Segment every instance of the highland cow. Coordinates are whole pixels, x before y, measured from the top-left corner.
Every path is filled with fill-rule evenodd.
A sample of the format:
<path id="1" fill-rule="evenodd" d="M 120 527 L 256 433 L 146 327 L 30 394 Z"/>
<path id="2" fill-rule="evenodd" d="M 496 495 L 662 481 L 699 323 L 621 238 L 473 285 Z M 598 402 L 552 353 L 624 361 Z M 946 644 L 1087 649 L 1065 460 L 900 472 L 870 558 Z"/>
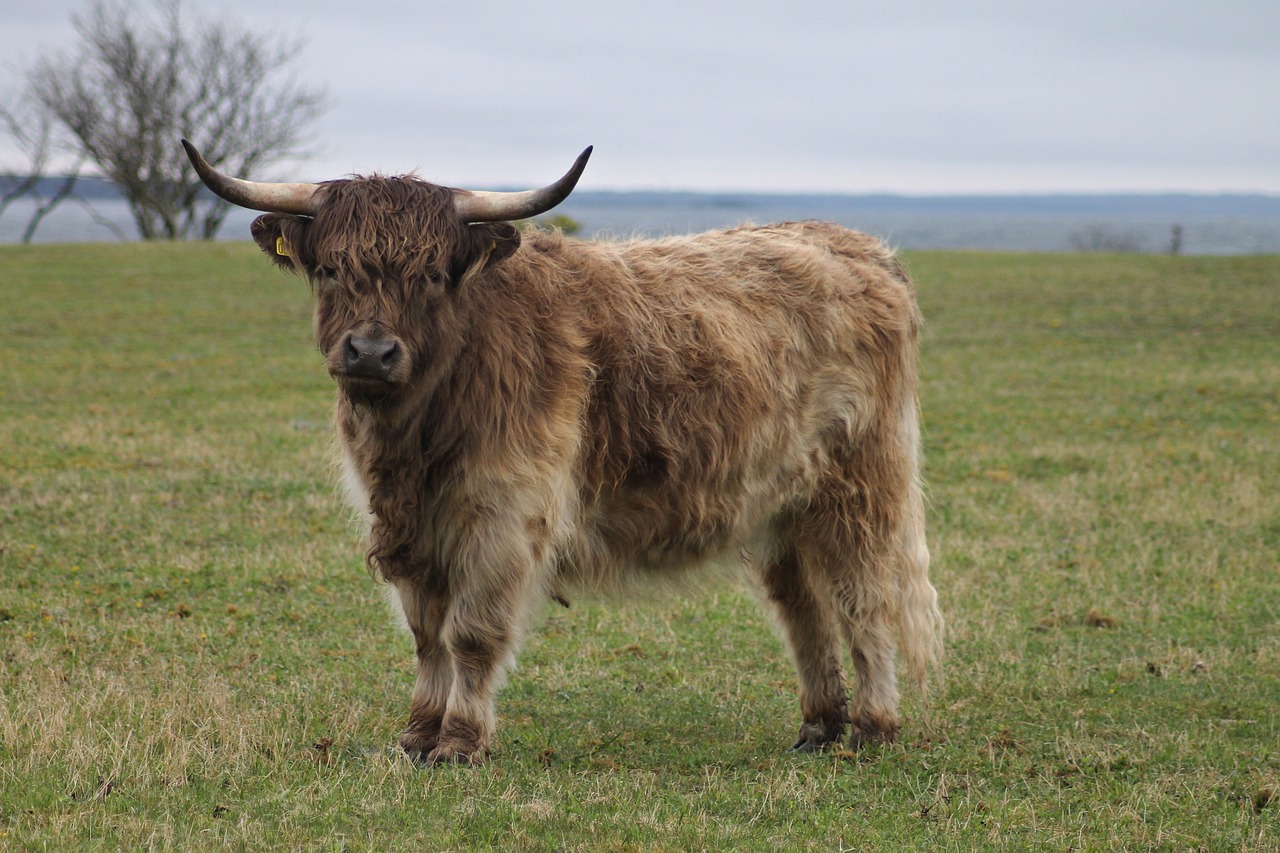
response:
<path id="1" fill-rule="evenodd" d="M 267 212 L 252 224 L 253 239 L 277 265 L 306 277 L 315 292 L 315 337 L 337 387 L 336 423 L 348 492 L 369 521 L 368 564 L 390 587 L 416 642 L 417 676 L 401 748 L 424 763 L 484 761 L 493 743 L 496 693 L 537 607 L 567 595 L 616 593 L 646 582 L 669 586 L 711 564 L 740 568 L 772 611 L 797 669 L 802 723 L 793 750 L 817 751 L 849 735 L 850 747 L 893 741 L 899 729 L 895 652 L 921 688 L 940 655 L 942 621 L 930 581 L 921 488 L 916 366 L 919 321 L 911 280 L 889 249 L 873 238 L 829 223 L 795 222 L 652 240 L 586 242 L 510 224 L 553 208 L 573 190 L 591 149 L 562 179 L 543 189 L 519 193 L 470 192 L 438 186 L 414 177 L 356 177 L 316 184 L 261 184 L 220 175 L 184 140 L 196 172 L 215 193 L 238 205 Z M 849 699 L 843 648 L 857 676 Z"/>

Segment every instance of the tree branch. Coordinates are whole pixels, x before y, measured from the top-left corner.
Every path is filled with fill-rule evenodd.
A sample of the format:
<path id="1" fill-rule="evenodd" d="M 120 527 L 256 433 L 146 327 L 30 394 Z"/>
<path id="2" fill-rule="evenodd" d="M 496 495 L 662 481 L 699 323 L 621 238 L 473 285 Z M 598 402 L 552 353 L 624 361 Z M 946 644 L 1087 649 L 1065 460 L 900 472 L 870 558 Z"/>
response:
<path id="1" fill-rule="evenodd" d="M 143 238 L 214 238 L 226 216 L 225 204 L 207 194 L 176 143 L 183 136 L 199 141 L 209 161 L 249 179 L 264 166 L 300 152 L 305 130 L 326 107 L 324 94 L 279 76 L 301 51 L 301 42 L 266 37 L 224 22 L 183 16 L 180 0 L 155 0 L 153 16 L 139 15 L 126 1 L 93 0 L 85 14 L 72 17 L 81 42 L 74 53 L 45 59 L 32 68 L 27 77 L 35 102 L 75 140 L 77 148 L 121 189 Z"/>

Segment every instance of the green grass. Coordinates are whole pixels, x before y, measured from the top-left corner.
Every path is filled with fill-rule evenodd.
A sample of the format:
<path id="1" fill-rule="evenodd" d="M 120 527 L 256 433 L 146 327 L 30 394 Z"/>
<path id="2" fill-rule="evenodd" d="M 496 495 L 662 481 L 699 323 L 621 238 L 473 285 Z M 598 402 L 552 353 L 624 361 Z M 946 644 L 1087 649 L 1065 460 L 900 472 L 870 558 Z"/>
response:
<path id="1" fill-rule="evenodd" d="M 650 850 L 720 849 L 1257 849 L 1280 848 L 1280 258 L 909 253 L 928 323 L 923 349 L 923 390 L 935 579 L 949 623 L 947 675 L 927 710 L 909 693 L 901 744 L 861 755 L 784 756 L 799 723 L 792 674 L 779 643 L 750 598 L 730 589 L 699 599 L 549 608 L 502 696 L 495 759 L 483 769 L 417 769 L 390 750 L 407 713 L 412 643 L 392 628 L 332 482 L 331 387 L 310 339 L 306 286 L 276 272 L 248 244 L 0 247 L 0 849 L 211 848 Z"/>

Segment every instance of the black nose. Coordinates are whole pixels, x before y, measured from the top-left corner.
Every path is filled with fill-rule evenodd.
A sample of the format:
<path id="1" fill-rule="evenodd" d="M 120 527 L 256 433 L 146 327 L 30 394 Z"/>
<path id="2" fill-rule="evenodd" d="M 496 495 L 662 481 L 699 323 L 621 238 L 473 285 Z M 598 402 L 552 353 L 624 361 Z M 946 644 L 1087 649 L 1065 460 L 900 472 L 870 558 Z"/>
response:
<path id="1" fill-rule="evenodd" d="M 347 377 L 385 381 L 389 379 L 401 358 L 401 347 L 395 338 L 387 337 L 368 338 L 354 333 L 347 337 L 343 351 L 343 361 L 344 373 Z"/>

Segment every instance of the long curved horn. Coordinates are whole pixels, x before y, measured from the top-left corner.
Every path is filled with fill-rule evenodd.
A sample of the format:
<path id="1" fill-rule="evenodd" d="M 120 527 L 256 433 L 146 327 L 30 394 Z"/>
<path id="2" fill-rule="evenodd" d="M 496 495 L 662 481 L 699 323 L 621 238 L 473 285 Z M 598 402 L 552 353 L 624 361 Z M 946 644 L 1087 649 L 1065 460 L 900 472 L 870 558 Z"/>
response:
<path id="1" fill-rule="evenodd" d="M 495 192 L 452 189 L 455 209 L 463 220 L 470 223 L 518 220 L 535 216 L 550 210 L 568 197 L 584 170 L 593 148 L 589 145 L 579 156 L 570 170 L 556 182 L 540 189 L 521 192 Z"/>
<path id="2" fill-rule="evenodd" d="M 218 196 L 238 206 L 261 211 L 307 215 L 314 215 L 320 199 L 320 185 L 309 183 L 264 183 L 247 181 L 223 175 L 208 164 L 197 149 L 187 139 L 182 139 L 182 144 L 194 168 L 205 185 Z"/>

